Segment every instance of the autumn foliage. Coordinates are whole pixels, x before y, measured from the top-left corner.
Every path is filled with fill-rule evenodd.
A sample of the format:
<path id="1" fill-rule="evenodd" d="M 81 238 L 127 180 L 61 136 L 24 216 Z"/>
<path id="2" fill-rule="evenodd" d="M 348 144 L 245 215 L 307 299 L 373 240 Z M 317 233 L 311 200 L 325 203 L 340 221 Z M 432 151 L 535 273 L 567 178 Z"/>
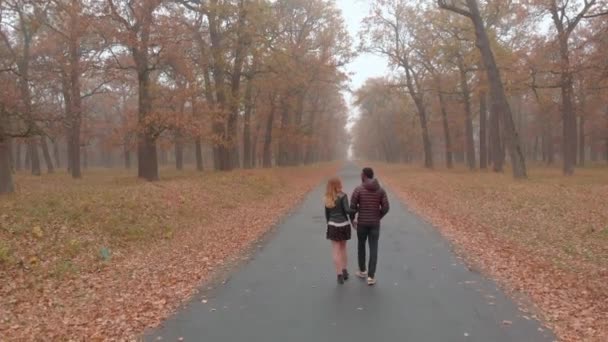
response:
<path id="1" fill-rule="evenodd" d="M 344 157 L 348 144 L 345 129 L 347 110 L 341 91 L 348 78 L 343 69 L 354 53 L 340 14 L 331 1 L 274 1 L 106 0 L 94 1 L 68 0 L 36 1 L 10 0 L 0 3 L 0 76 L 6 85 L 1 94 L 0 157 L 2 161 L 0 194 L 14 191 L 11 170 L 30 169 L 35 176 L 40 174 L 40 150 L 49 173 L 63 161 L 74 178 L 82 177 L 81 169 L 92 165 L 111 167 L 123 160 L 127 168 L 137 163 L 138 177 L 150 180 L 159 180 L 159 166 L 174 160 L 177 170 L 192 162 L 199 171 L 206 167 L 222 170 L 242 168 L 301 165 Z"/>
<path id="2" fill-rule="evenodd" d="M 230 265 L 241 260 L 255 241 L 259 239 L 313 187 L 328 174 L 336 172 L 337 164 L 323 164 L 308 167 L 239 171 L 230 174 L 207 172 L 163 170 L 167 177 L 156 183 L 141 182 L 126 171 L 91 171 L 86 180 L 75 184 L 68 175 L 51 175 L 42 180 L 38 177 L 22 175 L 17 177 L 17 194 L 0 198 L 0 298 L 0 336 L 13 340 L 34 340 L 39 337 L 48 340 L 84 339 L 89 340 L 130 340 L 135 338 L 147 327 L 156 326 L 183 302 L 195 295 L 202 282 L 209 281 Z"/>
<path id="3" fill-rule="evenodd" d="M 355 154 L 361 158 L 394 162 L 421 160 L 429 168 L 437 165 L 436 159 L 449 168 L 456 162 L 464 163 L 471 169 L 491 167 L 494 171 L 502 172 L 507 163 L 516 177 L 525 177 L 525 161 L 551 164 L 561 162 L 564 175 L 572 175 L 575 167 L 608 159 L 608 76 L 605 55 L 608 7 L 603 1 L 568 1 L 546 0 L 518 2 L 490 1 L 430 1 L 380 0 L 372 2 L 370 13 L 363 23 L 361 33 L 361 50 L 385 56 L 395 70 L 385 78 L 368 81 L 357 93 L 361 119 L 353 132 Z M 391 135 L 372 135 L 371 131 L 381 129 L 388 122 L 399 124 Z M 368 106 L 372 103 L 402 103 L 388 110 L 377 110 Z"/>
<path id="4" fill-rule="evenodd" d="M 492 276 L 516 298 L 520 298 L 520 310 L 525 317 L 542 319 L 562 341 L 604 341 L 608 336 L 608 286 L 606 282 L 608 271 L 605 261 L 608 257 L 608 211 L 602 200 L 608 195 L 608 174 L 602 169 L 581 169 L 577 177 L 564 179 L 557 168 L 536 167 L 531 170 L 529 180 L 525 182 L 514 181 L 507 176 L 489 173 L 473 174 L 460 167 L 452 171 L 428 172 L 416 167 L 382 164 L 377 166 L 385 181 L 408 205 L 432 223 L 453 243 L 458 254 L 465 257 L 471 267 Z"/>

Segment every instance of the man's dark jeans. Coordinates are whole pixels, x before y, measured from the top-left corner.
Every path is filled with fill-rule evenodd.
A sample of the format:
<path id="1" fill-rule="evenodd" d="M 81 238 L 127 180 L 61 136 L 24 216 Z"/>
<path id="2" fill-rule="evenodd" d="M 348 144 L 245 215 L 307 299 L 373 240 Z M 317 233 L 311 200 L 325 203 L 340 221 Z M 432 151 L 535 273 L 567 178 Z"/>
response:
<path id="1" fill-rule="evenodd" d="M 377 264 L 378 246 L 380 231 L 380 225 L 371 225 L 361 224 L 357 227 L 358 247 L 358 262 L 360 271 L 366 271 L 366 241 L 369 241 L 370 255 L 368 271 L 368 276 L 374 279 Z"/>

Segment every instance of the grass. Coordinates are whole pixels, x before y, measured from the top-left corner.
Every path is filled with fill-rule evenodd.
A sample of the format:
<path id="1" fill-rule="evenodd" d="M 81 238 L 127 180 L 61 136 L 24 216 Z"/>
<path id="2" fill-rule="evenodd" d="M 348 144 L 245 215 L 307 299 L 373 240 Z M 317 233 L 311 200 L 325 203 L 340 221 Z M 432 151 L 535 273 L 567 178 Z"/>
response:
<path id="1" fill-rule="evenodd" d="M 608 168 L 595 166 L 576 170 L 575 176 L 565 177 L 558 168 L 534 167 L 529 170 L 529 179 L 515 181 L 508 173 L 500 174 L 478 170 L 473 172 L 463 169 L 432 171 L 400 165 L 377 165 L 381 179 L 387 180 L 390 186 L 416 210 L 436 225 L 467 259 L 495 278 L 508 290 L 525 294 L 535 304 L 544 320 L 562 341 L 608 341 L 608 263 Z"/>
<path id="2" fill-rule="evenodd" d="M 5 267 L 15 261 L 26 260 L 35 255 L 44 260 L 54 260 L 54 265 L 68 259 L 78 265 L 80 258 L 92 260 L 101 246 L 110 246 L 115 249 L 156 243 L 162 240 L 171 239 L 175 233 L 195 224 L 204 224 L 210 221 L 216 209 L 233 210 L 252 201 L 263 201 L 285 186 L 286 170 L 252 171 L 238 171 L 227 173 L 163 170 L 161 182 L 147 183 L 135 178 L 130 172 L 118 170 L 99 170 L 90 170 L 82 180 L 72 180 L 68 175 L 61 173 L 39 177 L 22 174 L 16 176 L 17 194 L 0 198 L 0 211 L 3 215 L 0 226 L 0 260 Z M 35 227 L 39 227 L 43 235 L 36 238 Z M 9 258 L 9 251 L 15 251 L 13 259 Z M 52 271 L 53 265 L 45 271 Z"/>
<path id="3" fill-rule="evenodd" d="M 0 241 L 0 265 L 5 265 L 11 263 L 12 259 L 12 255 L 10 250 L 6 244 L 2 241 Z"/>
<path id="4" fill-rule="evenodd" d="M 112 340 L 131 340 L 148 326 L 157 324 L 223 266 L 236 258 L 259 238 L 313 186 L 336 169 L 336 163 L 306 167 L 260 170 L 241 170 L 225 173 L 161 170 L 162 180 L 151 183 L 138 180 L 132 172 L 102 169 L 87 171 L 82 180 L 74 180 L 62 172 L 36 177 L 23 173 L 15 175 L 17 193 L 0 197 L 0 325 L 0 336 L 7 336 L 9 340 L 71 340 L 75 339 Z"/>
<path id="5" fill-rule="evenodd" d="M 501 236 L 522 245 L 531 250 L 544 253 L 558 264 L 567 265 L 572 261 L 581 262 L 598 267 L 605 267 L 605 262 L 608 258 L 608 237 L 605 232 L 608 219 L 608 207 L 605 202 L 608 197 L 608 168 L 591 168 L 577 170 L 576 175 L 572 177 L 564 177 L 557 168 L 531 168 L 528 180 L 513 180 L 510 175 L 479 171 L 473 172 L 464 169 L 431 171 L 405 166 L 388 166 L 383 168 L 385 176 L 397 183 L 402 191 L 413 193 L 424 203 L 429 202 L 457 216 L 465 217 L 490 229 Z"/>

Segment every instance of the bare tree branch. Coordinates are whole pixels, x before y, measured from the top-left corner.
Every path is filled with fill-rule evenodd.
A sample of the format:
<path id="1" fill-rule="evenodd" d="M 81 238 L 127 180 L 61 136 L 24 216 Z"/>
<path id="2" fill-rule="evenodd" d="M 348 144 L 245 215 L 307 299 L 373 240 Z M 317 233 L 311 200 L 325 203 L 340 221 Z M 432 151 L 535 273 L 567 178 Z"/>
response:
<path id="1" fill-rule="evenodd" d="M 448 4 L 447 0 L 437 0 L 439 7 L 446 10 L 451 11 L 460 15 L 470 18 L 472 17 L 472 14 L 467 10 L 456 6 L 452 4 Z"/>

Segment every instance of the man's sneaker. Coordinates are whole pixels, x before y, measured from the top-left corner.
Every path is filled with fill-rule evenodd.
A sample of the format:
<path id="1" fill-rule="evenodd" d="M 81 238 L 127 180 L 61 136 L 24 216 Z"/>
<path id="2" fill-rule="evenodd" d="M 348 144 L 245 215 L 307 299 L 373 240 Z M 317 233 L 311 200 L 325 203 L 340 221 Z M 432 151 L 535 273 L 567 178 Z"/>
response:
<path id="1" fill-rule="evenodd" d="M 376 279 L 374 278 L 368 277 L 367 279 L 367 283 L 370 287 L 371 286 L 376 284 Z"/>
<path id="2" fill-rule="evenodd" d="M 349 274 L 347 270 L 348 269 L 343 269 L 342 273 L 343 277 L 343 278 L 345 281 L 349 279 Z"/>
<path id="3" fill-rule="evenodd" d="M 367 272 L 365 271 L 357 271 L 356 274 L 358 277 L 363 279 L 367 278 Z"/>
<path id="4" fill-rule="evenodd" d="M 338 274 L 340 275 L 337 275 L 337 280 L 338 284 L 344 284 L 344 276 L 342 274 Z"/>

